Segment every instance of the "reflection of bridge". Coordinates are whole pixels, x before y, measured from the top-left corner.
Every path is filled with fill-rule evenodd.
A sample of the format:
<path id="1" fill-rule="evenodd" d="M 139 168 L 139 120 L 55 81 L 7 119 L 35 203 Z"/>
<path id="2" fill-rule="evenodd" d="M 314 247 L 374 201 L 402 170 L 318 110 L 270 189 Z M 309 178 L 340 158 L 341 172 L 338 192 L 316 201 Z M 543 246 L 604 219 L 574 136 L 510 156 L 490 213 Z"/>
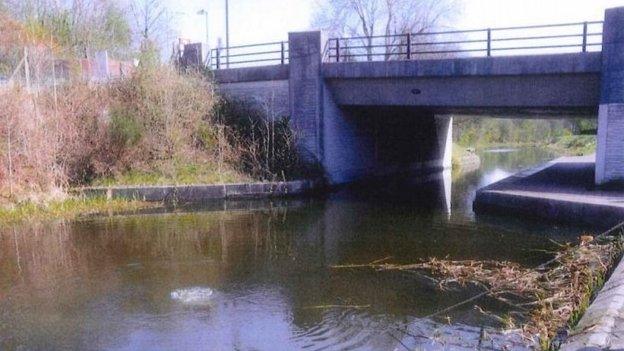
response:
<path id="1" fill-rule="evenodd" d="M 255 60 L 251 51 L 236 52 L 236 47 L 230 48 L 228 62 L 233 65 L 238 63 L 274 62 L 278 65 L 223 69 L 221 52 L 214 54 L 213 64 L 219 61 L 215 76 L 225 94 L 254 99 L 278 114 L 291 116 L 301 150 L 311 160 L 321 162 L 331 183 L 344 183 L 368 176 L 407 171 L 425 171 L 450 167 L 452 118 L 448 114 L 457 113 L 501 117 L 542 118 L 579 116 L 599 118 L 596 183 L 624 180 L 624 8 L 607 9 L 602 36 L 594 29 L 598 22 L 551 26 L 530 27 L 477 31 L 433 33 L 434 38 L 448 34 L 485 35 L 485 39 L 464 37 L 460 40 L 442 39 L 437 42 L 412 35 L 402 35 L 378 45 L 371 41 L 364 45 L 353 44 L 353 39 L 331 39 L 323 53 L 320 32 L 290 33 L 288 43 L 280 43 L 277 49 L 262 49 Z M 501 32 L 520 30 L 534 31 L 527 37 L 511 33 L 504 37 Z M 510 51 L 517 55 L 496 56 Z"/>

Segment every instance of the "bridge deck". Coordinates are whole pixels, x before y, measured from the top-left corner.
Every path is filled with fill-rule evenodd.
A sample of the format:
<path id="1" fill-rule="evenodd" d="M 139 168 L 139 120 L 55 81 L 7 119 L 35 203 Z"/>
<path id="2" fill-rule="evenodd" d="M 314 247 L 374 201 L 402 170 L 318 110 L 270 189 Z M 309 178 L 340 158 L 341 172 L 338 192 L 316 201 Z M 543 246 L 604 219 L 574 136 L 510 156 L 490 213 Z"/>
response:
<path id="1" fill-rule="evenodd" d="M 322 74 L 325 79 L 389 78 L 444 77 L 471 76 L 500 76 L 533 75 L 578 74 L 599 74 L 601 70 L 601 53 L 597 52 L 582 53 L 516 56 L 483 57 L 402 61 L 382 61 L 339 63 L 324 63 L 322 69 Z"/>

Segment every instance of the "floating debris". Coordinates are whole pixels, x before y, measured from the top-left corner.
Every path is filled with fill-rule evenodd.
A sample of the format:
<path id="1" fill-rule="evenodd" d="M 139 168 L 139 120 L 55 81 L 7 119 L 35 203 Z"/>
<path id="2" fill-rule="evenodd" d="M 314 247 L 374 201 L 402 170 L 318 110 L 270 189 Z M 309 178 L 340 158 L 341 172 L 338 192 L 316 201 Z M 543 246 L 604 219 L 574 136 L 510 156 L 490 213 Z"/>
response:
<path id="1" fill-rule="evenodd" d="M 187 305 L 209 305 L 213 301 L 215 293 L 212 289 L 205 287 L 192 287 L 191 288 L 187 288 L 179 289 L 174 291 L 170 293 L 171 299 Z"/>
<path id="2" fill-rule="evenodd" d="M 589 304 L 594 291 L 601 286 L 608 272 L 622 252 L 622 236 L 600 237 L 585 235 L 580 238 L 580 245 L 560 245 L 560 249 L 552 260 L 535 268 L 528 268 L 512 262 L 504 261 L 486 261 L 472 260 L 456 261 L 433 258 L 413 264 L 399 264 L 385 263 L 387 259 L 372 262 L 368 264 L 356 264 L 332 266 L 333 269 L 347 269 L 368 268 L 380 271 L 408 271 L 429 272 L 436 281 L 439 289 L 444 290 L 457 285 L 464 286 L 470 284 L 483 287 L 483 292 L 458 304 L 444 309 L 428 317 L 440 316 L 459 306 L 475 301 L 484 296 L 489 296 L 513 307 L 515 319 L 509 316 L 498 317 L 508 329 L 514 329 L 520 326 L 526 338 L 532 340 L 543 349 L 551 349 L 553 340 L 561 335 L 562 331 L 575 324 Z"/>

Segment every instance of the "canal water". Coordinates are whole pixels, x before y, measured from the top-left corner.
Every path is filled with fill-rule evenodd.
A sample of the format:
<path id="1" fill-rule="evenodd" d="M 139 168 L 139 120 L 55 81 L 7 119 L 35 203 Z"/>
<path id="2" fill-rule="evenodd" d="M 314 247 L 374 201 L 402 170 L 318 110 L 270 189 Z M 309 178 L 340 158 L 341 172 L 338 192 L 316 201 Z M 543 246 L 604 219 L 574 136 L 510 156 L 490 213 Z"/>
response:
<path id="1" fill-rule="evenodd" d="M 471 209 L 476 189 L 528 166 L 539 164 L 553 157 L 546 150 L 534 149 L 484 151 L 480 170 L 462 174 L 443 174 L 416 181 L 411 178 L 376 186 L 366 193 L 359 189 L 345 189 L 322 198 L 290 201 L 222 203 L 161 213 L 109 217 L 68 222 L 28 223 L 0 228 L 0 350 L 400 350 L 411 347 L 454 349 L 479 339 L 485 329 L 499 327 L 497 319 L 474 308 L 505 315 L 507 308 L 485 298 L 432 318 L 425 317 L 474 295 L 480 290 L 468 287 L 442 291 L 427 277 L 403 272 L 378 272 L 368 269 L 331 269 L 332 265 L 366 263 L 382 259 L 397 263 L 410 263 L 431 257 L 458 259 L 486 259 L 507 260 L 530 266 L 549 260 L 555 241 L 573 240 L 583 228 L 564 227 L 516 218 L 475 216 Z M 482 343 L 482 347 L 500 348 L 491 341 Z"/>

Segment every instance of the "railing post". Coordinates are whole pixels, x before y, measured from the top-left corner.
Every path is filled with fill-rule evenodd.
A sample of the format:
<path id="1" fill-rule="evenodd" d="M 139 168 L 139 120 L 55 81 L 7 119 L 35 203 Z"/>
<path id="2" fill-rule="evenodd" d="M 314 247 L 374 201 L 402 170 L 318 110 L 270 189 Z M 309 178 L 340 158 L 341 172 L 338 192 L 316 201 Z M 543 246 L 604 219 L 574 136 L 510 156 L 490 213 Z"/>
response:
<path id="1" fill-rule="evenodd" d="M 407 33 L 407 60 L 411 60 L 411 33 Z"/>
<path id="2" fill-rule="evenodd" d="M 336 62 L 340 62 L 340 39 L 338 38 L 336 38 Z"/>
<path id="3" fill-rule="evenodd" d="M 587 38 L 588 24 L 589 23 L 585 22 L 583 24 L 583 36 L 582 47 L 582 51 L 583 53 L 587 52 Z"/>
<path id="4" fill-rule="evenodd" d="M 283 40 L 281 43 L 281 64 L 284 65 L 285 63 L 285 46 Z"/>
<path id="5" fill-rule="evenodd" d="M 487 56 L 490 57 L 491 55 L 491 30 L 489 27 L 487 30 Z"/>
<path id="6" fill-rule="evenodd" d="M 220 69 L 220 49 L 219 48 L 215 49 L 216 51 L 216 68 L 217 70 Z"/>

